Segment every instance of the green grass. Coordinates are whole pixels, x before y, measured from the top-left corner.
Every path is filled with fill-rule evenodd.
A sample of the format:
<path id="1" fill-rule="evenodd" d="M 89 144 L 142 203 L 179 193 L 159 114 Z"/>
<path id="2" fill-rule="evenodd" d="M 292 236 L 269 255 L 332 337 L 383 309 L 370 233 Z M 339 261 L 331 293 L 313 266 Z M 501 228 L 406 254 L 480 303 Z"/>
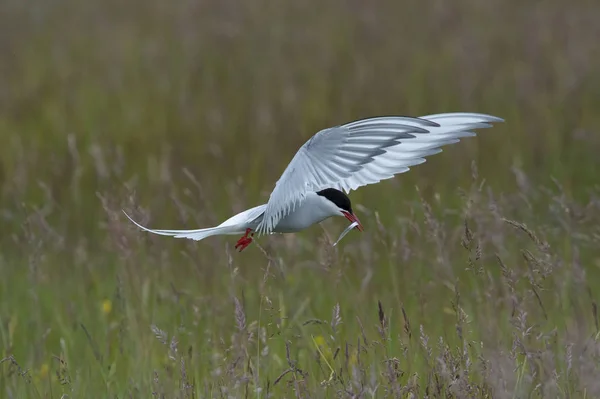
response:
<path id="1" fill-rule="evenodd" d="M 599 10 L 592 1 L 529 3 L 514 1 L 399 2 L 386 0 L 374 4 L 336 0 L 318 3 L 228 0 L 205 2 L 99 2 L 7 0 L 0 5 L 0 258 L 0 397 L 58 398 L 63 397 L 274 397 L 490 397 L 499 398 L 550 397 L 589 398 L 600 396 L 598 379 L 600 352 L 596 288 L 600 283 L 600 187 L 598 183 L 600 140 L 600 52 L 597 45 Z M 506 122 L 453 146 L 398 178 L 352 192 L 351 200 L 367 231 L 350 233 L 335 249 L 331 244 L 346 224 L 332 219 L 299 234 L 262 238 L 241 254 L 232 251 L 236 237 L 214 237 L 198 243 L 143 234 L 124 218 L 121 208 L 152 228 L 190 228 L 216 225 L 232 214 L 266 201 L 275 182 L 299 146 L 319 129 L 365 117 L 395 114 L 414 116 L 453 111 L 482 112 L 504 117 Z"/>

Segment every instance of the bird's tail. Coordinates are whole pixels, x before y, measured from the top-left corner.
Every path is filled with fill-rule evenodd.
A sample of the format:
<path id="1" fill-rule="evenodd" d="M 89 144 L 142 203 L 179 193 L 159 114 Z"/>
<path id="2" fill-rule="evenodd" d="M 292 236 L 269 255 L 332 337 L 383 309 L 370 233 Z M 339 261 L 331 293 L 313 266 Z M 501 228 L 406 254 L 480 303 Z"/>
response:
<path id="1" fill-rule="evenodd" d="M 223 224 L 215 227 L 191 230 L 157 230 L 146 228 L 135 221 L 123 211 L 123 212 L 136 226 L 145 231 L 156 234 L 165 236 L 169 236 L 177 238 L 185 238 L 198 241 L 211 236 L 220 235 L 233 235 L 242 234 L 246 232 L 247 223 L 229 224 Z"/>

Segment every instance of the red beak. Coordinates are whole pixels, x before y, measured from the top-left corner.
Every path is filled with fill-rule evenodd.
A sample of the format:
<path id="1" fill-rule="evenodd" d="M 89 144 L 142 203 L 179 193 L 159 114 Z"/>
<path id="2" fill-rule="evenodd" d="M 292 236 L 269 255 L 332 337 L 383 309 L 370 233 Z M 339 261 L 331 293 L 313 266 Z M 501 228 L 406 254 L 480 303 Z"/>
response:
<path id="1" fill-rule="evenodd" d="M 343 211 L 342 210 L 343 215 L 351 222 L 357 222 L 358 224 L 355 228 L 362 232 L 364 230 L 362 225 L 358 218 L 353 214 L 349 212 Z"/>

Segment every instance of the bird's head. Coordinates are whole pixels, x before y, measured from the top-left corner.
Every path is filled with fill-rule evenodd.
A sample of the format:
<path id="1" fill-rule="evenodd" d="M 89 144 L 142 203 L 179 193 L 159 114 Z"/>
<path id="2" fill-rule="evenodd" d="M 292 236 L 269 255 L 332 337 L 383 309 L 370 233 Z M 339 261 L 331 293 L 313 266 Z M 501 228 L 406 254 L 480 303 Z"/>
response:
<path id="1" fill-rule="evenodd" d="M 328 188 L 321 191 L 317 192 L 318 195 L 328 200 L 334 204 L 338 211 L 340 216 L 343 216 L 351 222 L 356 222 L 359 224 L 355 227 L 360 231 L 363 231 L 363 227 L 360 221 L 353 212 L 350 200 L 348 196 L 341 191 L 332 188 Z"/>

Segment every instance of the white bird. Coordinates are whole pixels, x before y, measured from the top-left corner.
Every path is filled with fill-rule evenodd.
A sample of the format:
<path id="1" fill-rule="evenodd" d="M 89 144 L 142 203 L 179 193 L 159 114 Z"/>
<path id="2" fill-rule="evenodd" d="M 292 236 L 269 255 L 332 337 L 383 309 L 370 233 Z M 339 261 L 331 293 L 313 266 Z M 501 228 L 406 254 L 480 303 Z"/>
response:
<path id="1" fill-rule="evenodd" d="M 210 236 L 243 234 L 235 246 L 240 252 L 252 242 L 254 234 L 290 233 L 299 231 L 333 216 L 343 216 L 350 221 L 357 223 L 356 228 L 363 232 L 362 225 L 352 210 L 351 202 L 346 193 L 365 185 L 377 183 L 409 170 L 409 167 L 425 162 L 424 157 L 441 152 L 441 146 L 459 142 L 460 138 L 475 136 L 474 129 L 489 128 L 492 122 L 503 122 L 503 119 L 491 115 L 472 113 L 445 113 L 418 117 L 389 116 L 364 119 L 319 131 L 300 148 L 277 182 L 267 203 L 241 212 L 215 227 L 191 230 L 153 230 L 140 225 L 126 214 L 129 219 L 140 228 L 151 233 L 179 238 L 186 238 L 198 241 Z"/>

